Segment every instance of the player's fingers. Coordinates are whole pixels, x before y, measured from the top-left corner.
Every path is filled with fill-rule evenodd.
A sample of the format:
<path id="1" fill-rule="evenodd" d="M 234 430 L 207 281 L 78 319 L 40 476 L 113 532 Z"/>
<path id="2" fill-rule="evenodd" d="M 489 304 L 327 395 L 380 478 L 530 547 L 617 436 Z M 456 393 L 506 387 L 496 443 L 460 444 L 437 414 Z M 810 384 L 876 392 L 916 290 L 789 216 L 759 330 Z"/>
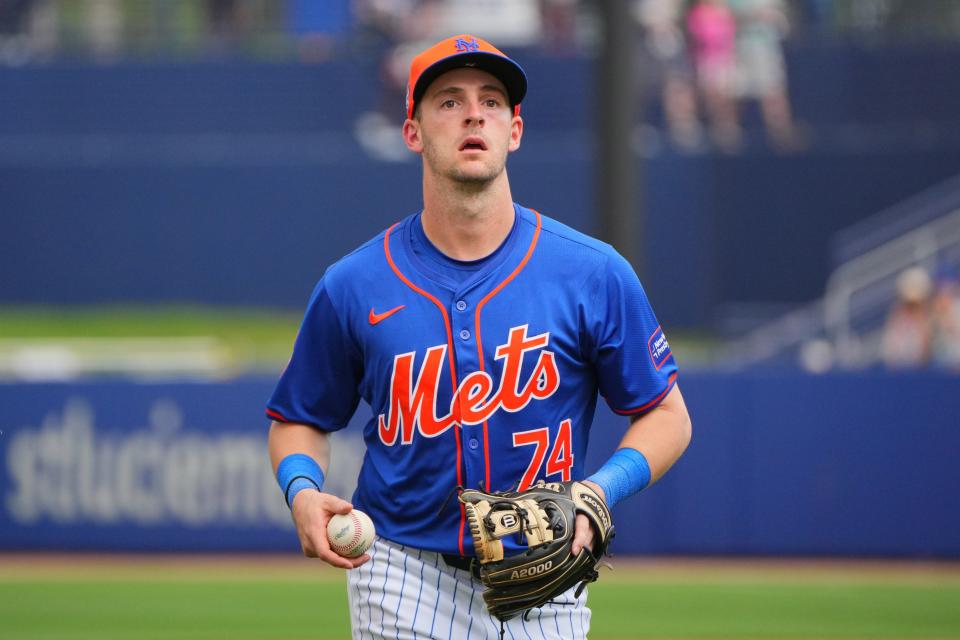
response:
<path id="1" fill-rule="evenodd" d="M 351 562 L 352 558 L 347 558 L 338 554 L 331 549 L 329 541 L 327 537 L 325 527 L 317 530 L 311 537 L 311 545 L 314 549 L 316 553 L 316 557 L 333 566 L 345 569 L 351 569 L 355 567 Z"/>
<path id="2" fill-rule="evenodd" d="M 350 561 L 357 559 L 346 558 L 328 550 L 325 551 L 321 550 L 318 554 L 319 558 L 332 566 L 349 570 L 350 569 L 354 568 L 354 564 Z"/>
<path id="3" fill-rule="evenodd" d="M 365 554 L 355 558 L 351 558 L 347 559 L 352 563 L 352 568 L 356 568 L 364 564 L 371 559 L 370 558 L 369 554 Z"/>
<path id="4" fill-rule="evenodd" d="M 349 502 L 335 496 L 331 496 L 331 499 L 328 501 L 327 508 L 332 514 L 347 514 L 353 509 L 353 505 Z"/>
<path id="5" fill-rule="evenodd" d="M 583 547 L 592 548 L 594 533 L 587 517 L 579 513 L 576 518 L 574 536 L 571 545 L 571 554 L 575 556 L 579 554 Z"/>

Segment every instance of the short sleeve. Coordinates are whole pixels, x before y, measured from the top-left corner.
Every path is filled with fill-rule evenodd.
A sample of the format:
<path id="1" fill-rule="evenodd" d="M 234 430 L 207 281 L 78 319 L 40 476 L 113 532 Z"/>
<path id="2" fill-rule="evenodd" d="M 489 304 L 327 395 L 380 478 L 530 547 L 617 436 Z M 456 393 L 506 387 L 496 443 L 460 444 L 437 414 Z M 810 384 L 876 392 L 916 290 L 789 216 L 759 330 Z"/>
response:
<path id="1" fill-rule="evenodd" d="M 643 413 L 655 407 L 669 392 L 676 380 L 677 366 L 664 332 L 656 317 L 639 280 L 629 263 L 615 251 L 608 256 L 605 266 L 596 275 L 590 328 L 591 344 L 590 356 L 596 369 L 600 393 L 615 412 L 626 415 Z"/>
<path id="2" fill-rule="evenodd" d="M 359 402 L 358 386 L 362 375 L 362 360 L 350 337 L 343 329 L 337 311 L 322 279 L 313 293 L 297 338 L 291 359 L 281 376 L 267 406 L 266 415 L 276 421 L 309 424 L 325 431 L 338 430 L 347 425 Z"/>

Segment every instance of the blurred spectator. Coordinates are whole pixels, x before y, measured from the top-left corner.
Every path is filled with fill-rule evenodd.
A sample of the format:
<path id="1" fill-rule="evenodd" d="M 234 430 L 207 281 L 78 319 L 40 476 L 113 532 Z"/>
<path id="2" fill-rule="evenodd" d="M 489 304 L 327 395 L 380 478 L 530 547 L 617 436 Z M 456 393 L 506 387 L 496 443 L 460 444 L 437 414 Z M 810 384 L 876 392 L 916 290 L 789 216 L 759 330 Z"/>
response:
<path id="1" fill-rule="evenodd" d="M 727 152 L 737 151 L 741 142 L 741 133 L 735 101 L 737 27 L 734 16 L 725 0 L 697 0 L 687 15 L 687 26 L 690 36 L 697 81 L 710 121 L 712 138 L 720 149 Z"/>
<path id="2" fill-rule="evenodd" d="M 540 9 L 543 33 L 543 45 L 545 50 L 554 55 L 569 55 L 577 52 L 577 10 L 578 0 L 540 0 Z"/>
<path id="3" fill-rule="evenodd" d="M 955 372 L 960 372 L 960 283 L 953 277 L 944 275 L 938 281 L 932 304 L 932 343 L 931 350 L 933 363 L 938 367 Z"/>
<path id="4" fill-rule="evenodd" d="M 207 45 L 212 51 L 223 52 L 235 50 L 243 36 L 244 26 L 244 19 L 242 8 L 237 0 L 205 0 L 207 32 Z"/>
<path id="5" fill-rule="evenodd" d="M 637 0 L 633 6 L 633 14 L 643 31 L 643 54 L 646 59 L 642 64 L 645 74 L 658 87 L 664 115 L 672 142 L 680 149 L 697 150 L 703 145 L 703 132 L 698 116 L 693 72 L 687 52 L 687 46 L 682 25 L 683 0 Z"/>
<path id="6" fill-rule="evenodd" d="M 786 151 L 793 150 L 801 145 L 794 123 L 788 96 L 786 70 L 782 46 L 782 42 L 789 30 L 789 24 L 782 0 L 727 0 L 737 19 L 736 49 L 737 53 L 737 93 L 743 99 L 753 99 L 759 101 L 761 113 L 769 140 L 775 148 Z"/>
<path id="7" fill-rule="evenodd" d="M 834 0 L 804 0 L 803 5 L 811 27 L 816 32 L 822 34 L 826 33 L 831 26 L 831 19 L 833 11 Z"/>
<path id="8" fill-rule="evenodd" d="M 123 44 L 123 37 L 124 17 L 119 0 L 87 0 L 87 11 L 86 16 L 88 38 L 93 54 L 98 58 L 106 60 L 112 59 L 121 51 Z"/>
<path id="9" fill-rule="evenodd" d="M 407 32 L 412 26 L 412 21 L 416 18 L 422 18 L 423 4 L 436 5 L 438 2 L 425 2 L 421 0 L 353 0 L 353 12 L 357 27 L 356 32 L 362 48 L 373 48 L 382 54 L 382 49 L 390 48 L 407 39 Z"/>
<path id="10" fill-rule="evenodd" d="M 539 44 L 543 35 L 541 9 L 539 0 L 445 0 L 442 5 L 436 30 L 429 35 L 428 41 L 448 37 L 455 34 L 467 32 L 497 43 L 497 47 L 511 47 L 534 46 Z"/>
<path id="11" fill-rule="evenodd" d="M 399 130 L 405 116 L 404 108 L 407 74 L 412 57 L 424 47 L 420 44 L 429 39 L 439 22 L 444 3 L 440 0 L 356 0 L 355 11 L 359 25 L 367 40 L 374 41 L 380 53 L 378 104 L 359 115 L 354 125 L 355 135 L 359 143 L 370 156 L 385 161 L 409 161 L 411 157 L 404 144 Z"/>
<path id="12" fill-rule="evenodd" d="M 52 0 L 35 0 L 32 4 L 32 9 L 28 26 L 32 59 L 38 60 L 50 59 L 56 52 L 60 43 L 60 33 L 59 14 L 56 3 Z"/>
<path id="13" fill-rule="evenodd" d="M 882 335 L 882 360 L 887 367 L 893 369 L 904 369 L 926 367 L 931 360 L 932 334 L 931 300 L 932 286 L 931 279 L 925 270 L 919 267 L 912 267 L 901 273 L 896 282 L 897 300 L 889 311 Z"/>
<path id="14" fill-rule="evenodd" d="M 33 0 L 0 0 L 0 62 L 11 65 L 24 64 L 29 58 L 30 45 L 27 33 L 27 27 L 33 4 Z"/>
<path id="15" fill-rule="evenodd" d="M 302 61 L 319 62 L 331 57 L 342 39 L 349 34 L 352 24 L 351 0 L 327 0 L 320 2 L 313 0 L 287 0 L 287 18 L 290 32 L 297 36 L 299 56 Z"/>

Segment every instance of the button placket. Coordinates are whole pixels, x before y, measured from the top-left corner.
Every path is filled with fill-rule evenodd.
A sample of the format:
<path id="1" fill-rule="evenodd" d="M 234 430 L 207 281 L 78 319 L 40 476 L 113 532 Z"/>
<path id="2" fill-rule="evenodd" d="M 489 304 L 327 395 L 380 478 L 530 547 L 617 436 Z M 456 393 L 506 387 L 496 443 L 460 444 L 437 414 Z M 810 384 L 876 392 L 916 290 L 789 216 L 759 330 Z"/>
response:
<path id="1" fill-rule="evenodd" d="M 451 318 L 454 334 L 459 338 L 455 348 L 458 355 L 458 371 L 461 381 L 466 375 L 478 369 L 477 355 L 475 347 L 470 341 L 474 337 L 471 325 L 472 316 L 469 312 L 471 307 L 467 299 L 455 296 L 451 305 Z M 464 469 L 466 473 L 465 481 L 467 486 L 475 486 L 482 481 L 484 471 L 482 437 L 474 425 L 464 425 L 462 429 L 463 437 L 462 441 Z"/>

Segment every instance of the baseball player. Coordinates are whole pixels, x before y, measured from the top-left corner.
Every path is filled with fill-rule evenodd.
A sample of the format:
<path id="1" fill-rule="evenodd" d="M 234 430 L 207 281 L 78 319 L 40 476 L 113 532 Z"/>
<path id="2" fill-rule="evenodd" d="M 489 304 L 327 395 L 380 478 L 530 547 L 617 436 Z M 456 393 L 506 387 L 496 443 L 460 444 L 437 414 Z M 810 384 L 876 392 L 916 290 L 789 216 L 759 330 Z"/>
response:
<path id="1" fill-rule="evenodd" d="M 458 493 L 468 487 L 491 491 L 586 478 L 583 462 L 598 393 L 630 422 L 619 449 L 587 481 L 611 506 L 659 478 L 682 453 L 690 439 L 690 421 L 676 380 L 678 367 L 633 269 L 614 249 L 513 201 L 505 165 L 508 154 L 520 148 L 524 127 L 519 108 L 528 84 L 520 65 L 480 38 L 460 34 L 420 53 L 411 63 L 403 137 L 407 147 L 423 159 L 423 209 L 404 218 L 327 269 L 312 294 L 292 356 L 268 404 L 270 454 L 305 552 L 347 572 L 353 638 L 585 638 L 591 621 L 585 593 L 573 593 L 501 625 L 487 613 L 470 561 L 474 553 Z M 367 448 L 352 504 L 322 491 L 329 459 L 327 435 L 346 426 L 362 397 L 373 410 L 362 434 Z M 334 513 L 347 513 L 353 505 L 371 515 L 379 534 L 368 554 L 351 560 L 332 553 L 326 538 L 326 523 Z M 595 536 L 585 516 L 577 515 L 574 555 Z"/>

